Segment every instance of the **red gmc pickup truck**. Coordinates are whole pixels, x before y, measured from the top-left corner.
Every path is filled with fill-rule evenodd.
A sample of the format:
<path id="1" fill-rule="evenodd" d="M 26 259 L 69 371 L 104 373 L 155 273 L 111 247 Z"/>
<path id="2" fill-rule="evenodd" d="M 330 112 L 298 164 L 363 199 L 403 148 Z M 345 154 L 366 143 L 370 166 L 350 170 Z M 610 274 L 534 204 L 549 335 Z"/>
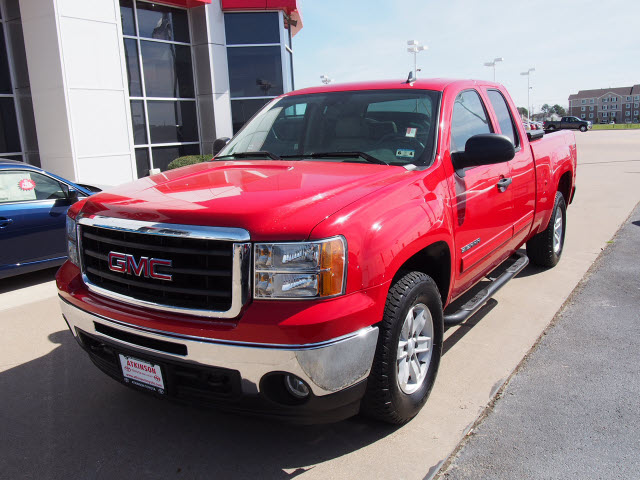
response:
<path id="1" fill-rule="evenodd" d="M 529 262 L 552 268 L 562 255 L 567 207 L 575 193 L 576 149 L 573 133 L 525 132 L 513 103 L 503 86 L 490 82 L 434 79 L 321 86 L 285 94 L 266 105 L 233 138 L 216 141 L 222 148 L 211 161 L 162 173 L 86 198 L 69 209 L 67 227 L 69 258 L 56 275 L 62 313 L 74 337 L 98 368 L 122 383 L 157 396 L 304 422 L 336 421 L 361 412 L 385 422 L 405 423 L 418 413 L 434 384 L 442 352 L 444 328 L 465 321 Z M 476 284 L 488 277 L 491 281 L 486 288 Z"/>

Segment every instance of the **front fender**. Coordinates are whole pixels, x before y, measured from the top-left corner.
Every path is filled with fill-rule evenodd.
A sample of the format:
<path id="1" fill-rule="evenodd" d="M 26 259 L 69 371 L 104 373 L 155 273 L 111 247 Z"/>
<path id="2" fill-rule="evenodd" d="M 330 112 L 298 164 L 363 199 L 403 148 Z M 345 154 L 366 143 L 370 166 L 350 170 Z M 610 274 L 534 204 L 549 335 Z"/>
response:
<path id="1" fill-rule="evenodd" d="M 326 238 L 338 234 L 344 235 L 347 240 L 348 250 L 347 293 L 376 286 L 390 281 L 406 261 L 423 249 L 436 242 L 444 241 L 453 253 L 449 212 L 445 200 L 447 196 L 444 183 L 440 181 L 435 182 L 416 171 L 416 178 L 409 184 L 392 186 L 360 200 L 329 217 L 315 227 L 310 235 L 312 239 Z"/>

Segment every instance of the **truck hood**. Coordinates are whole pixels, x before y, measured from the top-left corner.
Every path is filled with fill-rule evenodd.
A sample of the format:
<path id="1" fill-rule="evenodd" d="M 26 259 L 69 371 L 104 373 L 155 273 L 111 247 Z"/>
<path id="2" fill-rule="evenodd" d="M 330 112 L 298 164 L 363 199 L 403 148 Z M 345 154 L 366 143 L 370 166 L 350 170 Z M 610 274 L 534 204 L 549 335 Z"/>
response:
<path id="1" fill-rule="evenodd" d="M 301 240 L 307 238 L 315 225 L 347 205 L 385 186 L 405 178 L 412 173 L 402 167 L 370 164 L 317 161 L 252 161 L 207 162 L 162 173 L 97 194 L 88 199 L 82 209 L 82 214 L 99 215 L 151 222 L 244 228 L 250 232 L 252 240 Z"/>

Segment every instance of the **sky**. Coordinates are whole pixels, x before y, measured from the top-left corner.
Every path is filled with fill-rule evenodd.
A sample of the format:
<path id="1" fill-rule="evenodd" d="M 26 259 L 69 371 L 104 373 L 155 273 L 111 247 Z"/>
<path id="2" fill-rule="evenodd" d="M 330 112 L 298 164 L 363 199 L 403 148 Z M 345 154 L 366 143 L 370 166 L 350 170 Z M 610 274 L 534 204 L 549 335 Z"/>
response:
<path id="1" fill-rule="evenodd" d="M 530 103 L 536 113 L 544 103 L 568 106 L 568 95 L 586 89 L 629 86 L 640 83 L 640 0 L 445 0 L 298 0 L 303 20 L 303 27 L 293 39 L 296 89 L 321 84 L 320 75 L 327 75 L 337 83 L 383 79 L 406 79 L 413 66 L 413 55 L 407 52 L 407 40 L 417 40 L 429 49 L 418 54 L 419 78 L 434 77 L 493 80 L 493 69 L 482 65 L 498 56 L 505 59 L 496 65 L 496 81 L 506 86 L 517 106 L 527 106 L 527 77 L 519 74 L 535 67 L 530 76 Z"/>

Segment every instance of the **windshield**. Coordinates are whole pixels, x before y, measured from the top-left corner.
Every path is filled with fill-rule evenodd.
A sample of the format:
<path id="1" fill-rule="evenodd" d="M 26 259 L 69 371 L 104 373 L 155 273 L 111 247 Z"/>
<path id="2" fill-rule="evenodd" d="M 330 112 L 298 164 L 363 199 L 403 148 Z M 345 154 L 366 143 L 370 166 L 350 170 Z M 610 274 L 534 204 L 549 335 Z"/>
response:
<path id="1" fill-rule="evenodd" d="M 247 152 L 256 154 L 265 159 L 310 159 L 326 161 L 385 163 L 391 165 L 403 165 L 412 164 L 419 166 L 430 164 L 434 154 L 438 106 L 440 92 L 424 90 L 413 91 L 403 90 L 375 90 L 336 92 L 289 96 L 278 99 L 264 107 L 215 157 L 240 158 Z"/>

